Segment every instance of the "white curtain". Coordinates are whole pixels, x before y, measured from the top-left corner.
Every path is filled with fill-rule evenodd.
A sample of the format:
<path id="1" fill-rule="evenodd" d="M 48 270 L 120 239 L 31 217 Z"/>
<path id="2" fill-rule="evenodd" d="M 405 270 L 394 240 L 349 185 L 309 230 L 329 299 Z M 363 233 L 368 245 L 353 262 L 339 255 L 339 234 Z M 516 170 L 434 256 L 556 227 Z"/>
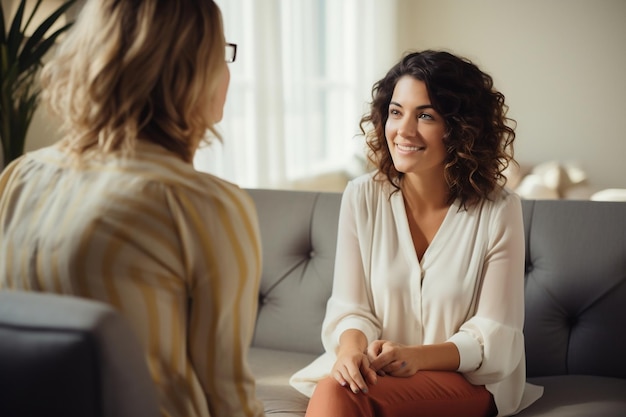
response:
<path id="1" fill-rule="evenodd" d="M 396 13 L 395 0 L 217 0 L 223 14 L 227 41 L 239 44 L 236 63 L 230 64 L 231 82 L 223 121 L 218 125 L 225 141 L 200 150 L 194 162 L 198 169 L 213 173 L 244 187 L 265 188 L 286 187 L 292 181 L 325 173 L 349 170 L 357 155 L 363 156 L 363 140 L 359 133 L 358 123 L 370 99 L 372 84 L 381 77 L 396 60 Z"/>

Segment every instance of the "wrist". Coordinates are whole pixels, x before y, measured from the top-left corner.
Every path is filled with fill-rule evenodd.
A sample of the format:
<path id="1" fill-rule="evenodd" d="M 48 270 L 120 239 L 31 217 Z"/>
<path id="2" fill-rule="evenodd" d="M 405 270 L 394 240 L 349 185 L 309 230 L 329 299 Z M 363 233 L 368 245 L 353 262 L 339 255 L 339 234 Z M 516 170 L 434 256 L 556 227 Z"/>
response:
<path id="1" fill-rule="evenodd" d="M 424 351 L 423 346 L 413 346 L 409 349 L 411 349 L 411 355 L 414 359 L 414 363 L 417 368 L 417 371 L 421 370 L 425 370 L 426 364 L 425 357 L 426 353 Z"/>
<path id="2" fill-rule="evenodd" d="M 341 353 L 358 351 L 360 353 L 364 353 L 367 348 L 367 340 L 364 334 L 359 330 L 353 329 L 349 329 L 342 333 L 340 337 L 339 344 L 337 348 L 337 354 Z"/>
<path id="3" fill-rule="evenodd" d="M 452 371 L 456 371 L 458 369 L 460 360 L 459 352 L 456 346 L 453 343 L 448 342 L 439 344 L 415 346 L 416 364 L 419 370 Z"/>

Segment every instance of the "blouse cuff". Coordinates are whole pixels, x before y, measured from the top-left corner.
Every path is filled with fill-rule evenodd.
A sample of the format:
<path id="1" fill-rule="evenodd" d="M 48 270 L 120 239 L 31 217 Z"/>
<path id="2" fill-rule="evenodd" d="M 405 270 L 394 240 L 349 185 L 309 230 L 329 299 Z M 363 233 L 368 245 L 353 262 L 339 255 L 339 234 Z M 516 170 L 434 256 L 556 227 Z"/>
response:
<path id="1" fill-rule="evenodd" d="M 370 343 L 378 338 L 377 332 L 370 327 L 364 324 L 362 320 L 354 318 L 350 318 L 344 319 L 341 323 L 337 325 L 335 332 L 335 341 L 339 347 L 339 340 L 342 333 L 348 330 L 353 329 L 359 330 L 365 335 L 369 347 L 369 343 Z"/>
<path id="2" fill-rule="evenodd" d="M 482 348 L 478 340 L 467 333 L 460 332 L 453 335 L 448 341 L 454 343 L 459 351 L 460 359 L 459 367 L 458 367 L 457 372 L 464 373 L 476 370 L 482 364 Z"/>

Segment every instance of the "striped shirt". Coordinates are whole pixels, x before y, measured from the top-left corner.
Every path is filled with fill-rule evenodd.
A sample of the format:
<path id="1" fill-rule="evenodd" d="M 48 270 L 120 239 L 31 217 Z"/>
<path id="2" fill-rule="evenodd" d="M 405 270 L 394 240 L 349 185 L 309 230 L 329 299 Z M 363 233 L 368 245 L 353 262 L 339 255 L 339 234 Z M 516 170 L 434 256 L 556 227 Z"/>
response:
<path id="1" fill-rule="evenodd" d="M 68 156 L 55 145 L 29 153 L 6 168 L 0 178 L 0 289 L 17 289 L 75 295 L 99 300 L 112 304 L 127 317 L 145 348 L 148 367 L 158 390 L 162 415 L 176 417 L 216 417 L 263 416 L 263 405 L 256 399 L 254 381 L 246 360 L 255 322 L 261 266 L 261 248 L 255 208 L 249 196 L 238 187 L 211 175 L 198 172 L 173 154 L 154 144 L 139 143 L 134 158 L 109 156 L 87 162 L 79 167 L 70 164 Z"/>

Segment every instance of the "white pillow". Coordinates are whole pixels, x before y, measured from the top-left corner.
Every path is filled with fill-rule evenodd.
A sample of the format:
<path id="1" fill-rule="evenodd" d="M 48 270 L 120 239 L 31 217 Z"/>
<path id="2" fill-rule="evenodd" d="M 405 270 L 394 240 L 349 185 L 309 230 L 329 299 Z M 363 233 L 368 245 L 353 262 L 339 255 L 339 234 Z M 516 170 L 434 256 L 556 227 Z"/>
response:
<path id="1" fill-rule="evenodd" d="M 559 194 L 556 189 L 553 188 L 546 185 L 542 177 L 537 174 L 529 174 L 523 178 L 519 185 L 515 188 L 515 192 L 522 198 L 527 199 L 559 199 Z"/>
<path id="2" fill-rule="evenodd" d="M 626 201 L 626 189 L 621 189 L 613 188 L 611 189 L 605 189 L 597 192 L 592 195 L 589 199 L 596 201 Z"/>

